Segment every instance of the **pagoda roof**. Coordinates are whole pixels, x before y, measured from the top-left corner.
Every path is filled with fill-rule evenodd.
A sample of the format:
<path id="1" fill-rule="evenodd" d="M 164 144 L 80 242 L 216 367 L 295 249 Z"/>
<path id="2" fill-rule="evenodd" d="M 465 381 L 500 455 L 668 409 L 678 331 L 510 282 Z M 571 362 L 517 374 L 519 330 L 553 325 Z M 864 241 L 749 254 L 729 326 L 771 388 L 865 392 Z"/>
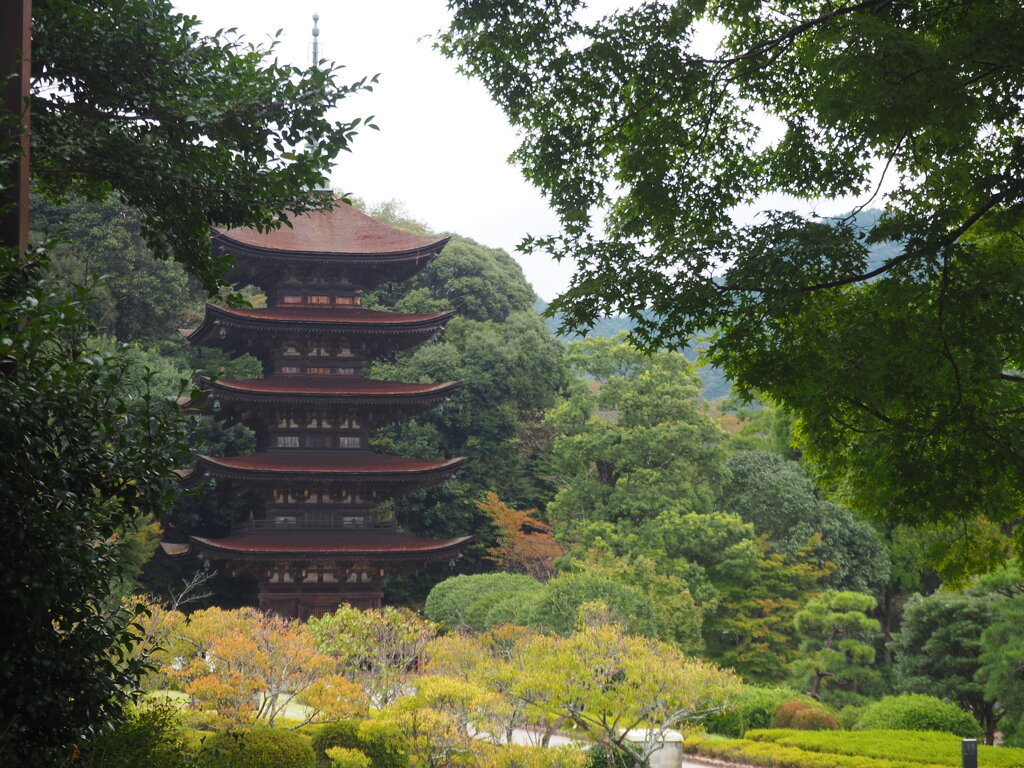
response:
<path id="1" fill-rule="evenodd" d="M 223 246 L 242 246 L 247 255 L 255 255 L 285 252 L 289 254 L 338 258 L 368 256 L 376 258 L 418 256 L 428 251 L 440 250 L 449 238 L 430 235 L 416 235 L 396 229 L 373 218 L 342 202 L 338 202 L 331 210 L 306 213 L 292 217 L 289 223 L 276 229 L 263 232 L 250 228 L 232 228 L 214 231 L 214 241 Z"/>
<path id="2" fill-rule="evenodd" d="M 307 450 L 285 449 L 232 457 L 198 456 L 196 467 L 187 479 L 192 480 L 207 474 L 218 477 L 238 479 L 282 479 L 301 478 L 362 481 L 367 480 L 427 484 L 440 481 L 451 475 L 467 460 L 463 457 L 444 460 L 419 459 L 379 454 L 360 450 Z"/>
<path id="3" fill-rule="evenodd" d="M 236 309 L 207 304 L 204 320 L 197 329 L 182 331 L 190 342 L 215 344 L 219 341 L 214 333 L 214 326 L 223 325 L 249 329 L 280 330 L 303 332 L 315 331 L 352 332 L 362 335 L 420 333 L 430 333 L 441 330 L 450 318 L 457 313 L 453 310 L 424 314 L 411 314 L 379 311 L 352 307 L 338 307 L 315 309 L 298 307 L 249 308 Z"/>
<path id="4" fill-rule="evenodd" d="M 458 554 L 473 537 L 468 536 L 444 539 L 427 539 L 401 534 L 321 531 L 314 533 L 292 531 L 239 532 L 222 538 L 213 538 L 190 536 L 187 544 L 164 544 L 164 551 L 173 556 L 207 556 L 237 559 L 279 559 L 283 557 L 301 557 L 305 559 L 321 559 L 358 558 L 372 560 L 423 560 L 444 559 Z"/>
<path id="5" fill-rule="evenodd" d="M 458 388 L 460 382 L 447 382 L 435 384 L 410 383 L 358 378 L 291 375 L 277 375 L 262 379 L 205 381 L 204 386 L 219 393 L 247 396 L 266 396 L 307 397 L 354 400 L 413 399 L 446 396 Z"/>

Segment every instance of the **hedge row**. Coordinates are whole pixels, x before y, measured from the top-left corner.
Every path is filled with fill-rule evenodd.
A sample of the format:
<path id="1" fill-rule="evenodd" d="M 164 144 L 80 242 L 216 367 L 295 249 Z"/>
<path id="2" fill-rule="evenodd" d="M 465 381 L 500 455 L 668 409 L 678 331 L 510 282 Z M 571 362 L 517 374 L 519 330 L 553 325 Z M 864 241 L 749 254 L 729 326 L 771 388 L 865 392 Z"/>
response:
<path id="1" fill-rule="evenodd" d="M 896 730 L 882 730 L 827 733 L 797 730 L 751 730 L 746 735 L 747 740 L 772 743 L 782 747 L 789 747 L 811 752 L 854 756 L 912 762 L 916 764 L 939 764 L 949 766 L 961 766 L 961 739 L 948 733 Z M 979 745 L 979 764 L 996 768 L 1024 768 L 1024 749 Z"/>
<path id="2" fill-rule="evenodd" d="M 746 739 L 713 739 L 689 736 L 684 743 L 685 750 L 690 753 L 728 761 L 770 768 L 947 768 L 943 765 L 911 761 L 897 760 L 809 751 L 768 741 L 757 741 Z M 829 736 L 835 736 L 836 732 L 829 732 Z"/>

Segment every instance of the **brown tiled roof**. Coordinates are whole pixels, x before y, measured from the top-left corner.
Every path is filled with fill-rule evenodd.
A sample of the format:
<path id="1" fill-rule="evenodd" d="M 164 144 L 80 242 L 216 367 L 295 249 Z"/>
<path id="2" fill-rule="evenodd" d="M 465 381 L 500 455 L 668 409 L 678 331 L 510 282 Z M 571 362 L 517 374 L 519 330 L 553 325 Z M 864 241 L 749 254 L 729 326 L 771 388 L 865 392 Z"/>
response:
<path id="1" fill-rule="evenodd" d="M 247 532 L 216 539 L 190 536 L 191 541 L 205 549 L 243 554 L 294 554 L 311 553 L 373 556 L 377 554 L 396 553 L 408 554 L 429 553 L 459 548 L 472 537 L 431 540 L 398 534 L 372 534 L 324 531 L 313 533 L 291 532 Z"/>
<path id="2" fill-rule="evenodd" d="M 279 229 L 263 233 L 249 228 L 227 229 L 217 232 L 221 238 L 252 247 L 271 250 L 344 255 L 372 254 L 381 255 L 404 253 L 426 249 L 444 242 L 446 238 L 416 235 L 400 231 L 380 222 L 340 201 L 333 210 L 302 214 L 291 219 L 292 226 L 283 226 Z"/>
<path id="3" fill-rule="evenodd" d="M 199 456 L 200 464 L 232 470 L 266 472 L 332 474 L 341 476 L 350 475 L 415 475 L 455 469 L 465 462 L 464 458 L 433 460 L 410 458 L 378 454 L 369 451 L 329 450 L 284 450 L 262 452 L 238 457 L 217 457 Z"/>
<path id="4" fill-rule="evenodd" d="M 262 320 L 274 320 L 296 322 L 363 324 L 414 324 L 434 321 L 450 317 L 456 313 L 452 311 L 424 314 L 412 314 L 378 311 L 359 308 L 344 307 L 330 308 L 282 307 L 251 309 L 236 309 L 207 305 L 212 309 L 229 316 Z"/>
<path id="5" fill-rule="evenodd" d="M 218 380 L 209 385 L 212 389 L 255 394 L 296 394 L 329 395 L 341 397 L 350 396 L 354 397 L 375 395 L 382 396 L 424 396 L 441 394 L 458 386 L 457 381 L 433 384 L 408 383 L 356 378 L 315 376 L 294 376 L 280 375 L 262 379 L 240 380 Z"/>

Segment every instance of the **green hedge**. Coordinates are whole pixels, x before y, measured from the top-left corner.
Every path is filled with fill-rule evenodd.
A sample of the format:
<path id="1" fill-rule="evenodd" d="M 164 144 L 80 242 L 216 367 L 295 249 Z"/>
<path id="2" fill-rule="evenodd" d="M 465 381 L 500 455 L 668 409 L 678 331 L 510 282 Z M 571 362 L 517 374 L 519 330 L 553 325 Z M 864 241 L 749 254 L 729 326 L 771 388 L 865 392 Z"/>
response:
<path id="1" fill-rule="evenodd" d="M 101 731 L 90 741 L 81 745 L 81 755 L 76 764 L 82 768 L 133 768 L 151 765 L 163 768 L 174 768 L 186 765 L 189 753 L 195 751 L 197 745 L 190 742 L 179 711 L 172 703 L 158 702 L 129 712 L 127 719 L 115 728 Z"/>
<path id="2" fill-rule="evenodd" d="M 746 736 L 747 740 L 773 743 L 779 746 L 832 755 L 860 756 L 918 765 L 925 763 L 959 767 L 961 763 L 961 738 L 947 733 L 894 730 L 823 732 L 788 730 L 750 730 Z M 995 768 L 1024 768 L 1024 749 L 979 745 L 979 765 Z"/>
<path id="3" fill-rule="evenodd" d="M 296 732 L 281 729 L 261 728 L 244 731 L 222 732 L 212 734 L 205 739 L 196 759 L 197 768 L 317 768 L 313 750 L 308 740 Z"/>
<path id="4" fill-rule="evenodd" d="M 756 766 L 796 768 L 945 768 L 945 764 L 895 760 L 837 753 L 816 752 L 769 741 L 758 741 L 747 739 L 723 739 L 719 740 L 689 736 L 684 742 L 684 749 L 689 753 L 722 760 Z M 808 731 L 803 733 L 820 733 Z M 837 735 L 831 731 L 830 736 Z"/>
<path id="5" fill-rule="evenodd" d="M 980 738 L 984 735 L 979 724 L 972 715 L 953 704 L 945 702 L 935 697 L 922 694 L 906 694 L 898 696 L 890 696 L 866 706 L 854 730 L 888 730 L 933 731 L 949 733 L 965 738 Z"/>

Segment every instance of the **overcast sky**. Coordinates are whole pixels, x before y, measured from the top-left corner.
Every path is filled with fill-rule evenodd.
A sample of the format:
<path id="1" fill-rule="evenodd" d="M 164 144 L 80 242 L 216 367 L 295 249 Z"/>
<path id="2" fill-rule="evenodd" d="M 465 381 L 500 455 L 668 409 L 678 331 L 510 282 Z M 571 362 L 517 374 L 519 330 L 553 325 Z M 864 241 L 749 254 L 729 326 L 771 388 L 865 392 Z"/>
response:
<path id="1" fill-rule="evenodd" d="M 332 177 L 332 185 L 372 203 L 395 199 L 402 201 L 411 215 L 437 231 L 454 231 L 489 246 L 504 248 L 517 257 L 536 292 L 548 301 L 565 288 L 573 267 L 536 256 L 521 256 L 514 249 L 525 234 L 552 234 L 558 225 L 541 196 L 506 159 L 517 145 L 515 134 L 482 86 L 456 73 L 454 65 L 433 50 L 428 37 L 446 24 L 445 0 L 374 0 L 357 4 L 333 0 L 292 0 L 283 3 L 264 0 L 175 0 L 178 11 L 200 17 L 206 31 L 235 27 L 253 42 L 266 41 L 278 28 L 282 30 L 279 58 L 299 65 L 309 61 L 313 13 L 319 14 L 321 55 L 346 66 L 342 76 L 354 81 L 365 75 L 381 74 L 374 92 L 344 100 L 339 117 L 375 115 L 380 131 L 363 130 L 353 144 L 353 152 L 341 155 Z"/>

